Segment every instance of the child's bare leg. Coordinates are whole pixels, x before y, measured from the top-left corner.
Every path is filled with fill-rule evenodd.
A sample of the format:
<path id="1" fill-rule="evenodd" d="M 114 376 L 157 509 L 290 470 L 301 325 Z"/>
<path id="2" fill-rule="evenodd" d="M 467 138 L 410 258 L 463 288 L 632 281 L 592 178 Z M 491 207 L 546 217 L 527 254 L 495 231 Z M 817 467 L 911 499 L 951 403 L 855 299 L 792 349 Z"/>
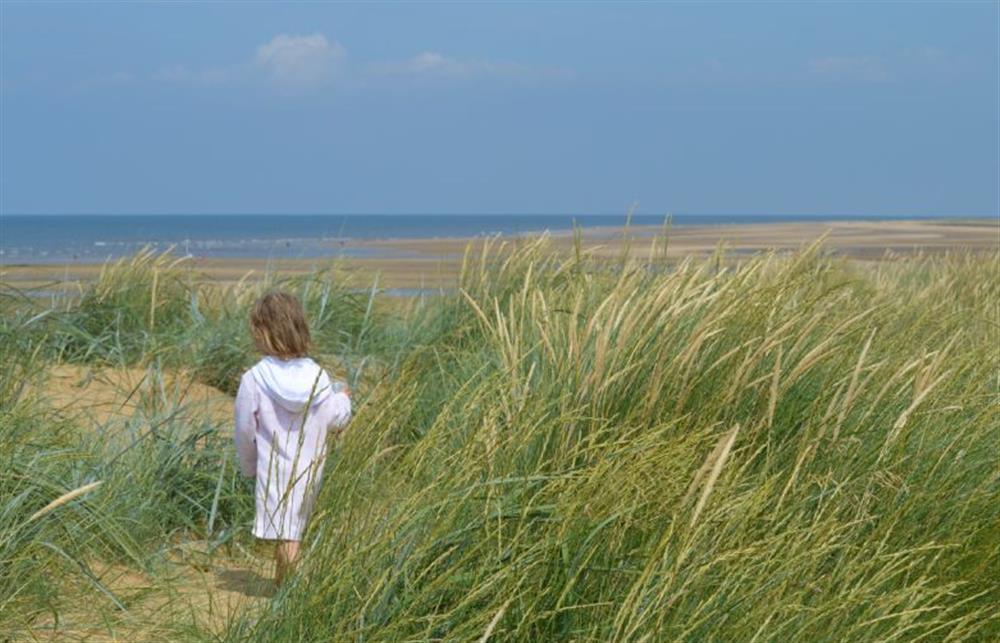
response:
<path id="1" fill-rule="evenodd" d="M 299 549 L 299 541 L 279 540 L 276 544 L 276 550 L 275 554 L 276 562 L 276 584 L 281 585 L 289 572 L 298 555 Z"/>

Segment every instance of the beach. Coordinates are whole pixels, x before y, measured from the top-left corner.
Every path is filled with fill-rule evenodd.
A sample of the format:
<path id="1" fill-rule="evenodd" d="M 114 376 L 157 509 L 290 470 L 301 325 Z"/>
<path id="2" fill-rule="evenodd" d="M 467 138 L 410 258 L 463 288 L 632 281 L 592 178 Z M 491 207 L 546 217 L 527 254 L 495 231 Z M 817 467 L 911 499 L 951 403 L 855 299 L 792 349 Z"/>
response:
<path id="1" fill-rule="evenodd" d="M 818 221 L 701 225 L 610 227 L 588 227 L 580 229 L 581 248 L 596 257 L 619 258 L 627 245 L 633 257 L 650 260 L 652 253 L 673 261 L 689 256 L 705 256 L 721 248 L 733 258 L 769 250 L 787 252 L 821 240 L 825 251 L 857 261 L 874 261 L 897 255 L 965 250 L 990 251 L 1000 247 L 1000 222 L 986 219 L 952 220 Z M 289 258 L 246 257 L 228 258 L 192 255 L 183 260 L 198 280 L 231 285 L 243 279 L 259 279 L 270 273 L 290 276 L 330 267 L 359 288 L 366 288 L 375 283 L 389 294 L 405 296 L 455 286 L 465 250 L 475 251 L 488 241 L 481 236 L 363 239 L 350 242 L 351 257 L 332 251 L 329 257 Z M 0 265 L 0 283 L 34 295 L 75 291 L 98 277 L 104 264 L 97 262 L 55 262 L 47 263 L 9 263 Z M 572 231 L 550 232 L 553 252 L 571 252 L 575 242 Z M 535 234 L 489 236 L 490 243 L 520 244 L 534 238 Z"/>
<path id="2" fill-rule="evenodd" d="M 1 2 L 2 74 L 0 105 L 0 641 L 285 643 L 289 641 L 476 641 L 480 643 L 886 641 L 1000 641 L 1000 421 L 1000 153 L 997 3 L 911 3 L 485 2 L 404 3 L 312 2 Z"/>
<path id="3" fill-rule="evenodd" d="M 497 241 L 454 288 L 465 247 L 476 253 L 483 239 L 380 240 L 365 248 L 400 245 L 425 260 L 342 259 L 307 274 L 308 263 L 165 257 L 147 253 L 111 265 L 18 266 L 26 283 L 35 276 L 84 295 L 27 299 L 3 290 L 0 341 L 0 484 L 11 519 L 0 525 L 12 579 L 0 627 L 20 640 L 153 640 L 229 640 L 252 622 L 264 641 L 298 640 L 301 631 L 323 631 L 332 640 L 355 639 L 375 593 L 396 592 L 392 574 L 405 574 L 412 586 L 396 599 L 415 618 L 387 618 L 367 630 L 377 640 L 425 640 L 424 619 L 438 619 L 456 641 L 487 629 L 505 607 L 525 613 L 532 631 L 502 640 L 568 640 L 555 614 L 558 596 L 578 592 L 571 626 L 597 640 L 619 640 L 609 626 L 617 615 L 663 614 L 671 633 L 686 628 L 706 610 L 740 605 L 746 617 L 722 622 L 720 640 L 750 640 L 773 614 L 814 616 L 813 602 L 837 620 L 837 639 L 883 640 L 915 629 L 881 617 L 887 584 L 904 611 L 937 601 L 956 615 L 944 624 L 974 641 L 998 638 L 993 596 L 999 506 L 995 480 L 994 346 L 1000 265 L 993 226 L 925 223 L 678 227 L 652 250 L 655 229 L 590 229 L 575 248 L 573 235 L 555 234 L 544 244 L 520 236 Z M 290 592 L 275 585 L 271 549 L 251 538 L 255 488 L 234 465 L 232 408 L 244 371 L 260 358 L 246 327 L 267 270 L 292 278 L 277 281 L 310 312 L 311 354 L 333 377 L 349 382 L 355 416 L 344 437 L 332 445 L 302 564 Z M 454 628 L 427 600 L 457 605 L 473 594 L 490 603 L 468 606 Z M 440 296 L 404 297 L 419 292 L 421 271 L 440 278 Z M 516 605 L 497 588 L 520 588 L 529 607 Z M 802 627 L 786 638 L 812 640 L 817 629 Z M 768 578 L 802 578 L 801 585 L 767 585 Z M 843 587 L 868 588 L 859 603 Z M 660 625 L 636 621 L 654 639 Z M 364 283 L 390 296 L 367 298 Z M 306 583 L 316 602 L 294 592 Z M 941 621 L 915 624 L 930 633 Z M 619 260 L 628 242 L 633 260 Z"/>

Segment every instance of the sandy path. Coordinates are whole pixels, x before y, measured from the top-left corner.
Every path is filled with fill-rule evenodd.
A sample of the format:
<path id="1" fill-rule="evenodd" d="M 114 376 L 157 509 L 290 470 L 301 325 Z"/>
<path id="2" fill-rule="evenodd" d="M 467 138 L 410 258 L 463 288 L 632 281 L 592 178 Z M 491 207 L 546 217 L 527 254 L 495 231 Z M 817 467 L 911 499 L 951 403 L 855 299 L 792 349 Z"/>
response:
<path id="1" fill-rule="evenodd" d="M 91 571 L 108 593 L 108 599 L 99 607 L 73 604 L 69 601 L 57 621 L 51 617 L 40 618 L 30 629 L 14 640 L 73 641 L 101 642 L 110 641 L 148 642 L 222 637 L 234 620 L 265 606 L 275 591 L 269 559 L 248 552 L 231 556 L 219 553 L 210 556 L 192 552 L 200 543 L 184 543 L 168 562 L 159 565 L 153 575 L 121 565 L 94 564 Z M 116 607 L 110 597 L 121 606 Z"/>
<path id="2" fill-rule="evenodd" d="M 231 421 L 233 399 L 217 389 L 198 382 L 187 373 L 160 372 L 154 369 L 123 368 L 113 369 L 63 364 L 53 366 L 35 391 L 61 416 L 74 420 L 84 426 L 95 427 L 124 423 L 138 414 L 152 417 L 176 410 L 189 417 L 198 416 L 221 422 Z"/>
<path id="3" fill-rule="evenodd" d="M 270 551 L 262 548 L 247 551 L 239 545 L 227 545 L 213 552 L 204 541 L 184 541 L 171 548 L 165 560 L 154 564 L 150 573 L 121 564 L 91 563 L 89 570 L 105 598 L 81 605 L 72 603 L 77 584 L 86 582 L 81 578 L 67 578 L 59 617 L 44 615 L 37 620 L 29 631 L 18 634 L 14 640 L 75 641 L 166 641 L 203 638 L 206 633 L 220 637 L 235 617 L 263 606 L 275 590 L 272 578 Z M 232 398 L 212 387 L 199 383 L 187 374 L 135 368 L 103 368 L 61 364 L 52 367 L 32 389 L 60 416 L 70 419 L 85 430 L 113 432 L 130 421 L 178 413 L 190 418 L 207 419 L 224 425 L 232 420 Z M 92 583 L 86 595 L 94 596 Z"/>

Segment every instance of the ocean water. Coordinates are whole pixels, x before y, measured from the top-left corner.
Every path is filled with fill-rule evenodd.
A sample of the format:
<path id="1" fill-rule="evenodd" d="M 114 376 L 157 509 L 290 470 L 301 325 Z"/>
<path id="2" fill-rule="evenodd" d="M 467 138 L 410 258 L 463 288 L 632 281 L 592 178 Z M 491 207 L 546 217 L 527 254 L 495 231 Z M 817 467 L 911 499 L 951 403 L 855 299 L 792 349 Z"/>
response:
<path id="1" fill-rule="evenodd" d="M 408 251 L 360 246 L 359 241 L 389 238 L 470 237 L 496 234 L 515 235 L 548 230 L 557 232 L 571 230 L 575 222 L 582 226 L 622 226 L 626 215 L 413 215 L 48 215 L 42 216 L 0 215 L 0 263 L 97 262 L 129 255 L 148 245 L 160 251 L 172 247 L 177 254 L 221 258 L 306 258 L 332 256 L 407 256 Z M 767 223 L 810 220 L 884 220 L 892 217 L 827 216 L 819 217 L 752 215 L 679 215 L 673 217 L 673 225 L 742 223 Z M 665 221 L 662 215 L 641 215 L 631 217 L 634 225 L 660 225 Z"/>

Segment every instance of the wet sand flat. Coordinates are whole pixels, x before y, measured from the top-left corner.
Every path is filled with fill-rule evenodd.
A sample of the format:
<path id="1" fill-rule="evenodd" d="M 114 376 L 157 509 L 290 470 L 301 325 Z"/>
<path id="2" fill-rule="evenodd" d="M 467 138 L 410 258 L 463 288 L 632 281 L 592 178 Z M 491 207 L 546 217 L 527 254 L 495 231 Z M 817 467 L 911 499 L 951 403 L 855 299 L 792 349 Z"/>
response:
<path id="1" fill-rule="evenodd" d="M 775 249 L 795 249 L 827 235 L 826 244 L 831 251 L 850 257 L 870 257 L 873 250 L 882 253 L 888 250 L 901 252 L 938 251 L 964 248 L 978 250 L 996 248 L 1000 245 L 1000 222 L 987 220 L 964 221 L 853 221 L 700 225 L 669 227 L 669 256 L 679 257 L 691 254 L 711 252 L 721 243 L 731 250 L 741 252 Z M 635 242 L 664 233 L 663 227 L 642 226 L 631 228 L 626 236 L 621 228 L 591 228 L 582 230 L 585 246 L 602 246 L 611 251 L 620 250 L 625 237 Z M 396 248 L 441 255 L 462 253 L 469 239 L 396 239 L 367 242 L 367 246 Z M 552 235 L 558 248 L 572 246 L 572 233 L 561 232 Z M 641 252 L 642 245 L 634 242 L 632 247 Z"/>
<path id="2" fill-rule="evenodd" d="M 857 260 L 879 260 L 888 254 L 933 253 L 958 250 L 994 251 L 1000 248 L 1000 221 L 981 219 L 946 221 L 849 221 L 675 226 L 668 230 L 668 259 L 712 254 L 721 245 L 738 256 L 765 250 L 794 250 L 822 238 L 828 251 Z M 377 275 L 379 287 L 405 290 L 450 287 L 455 283 L 465 250 L 471 246 L 473 251 L 483 243 L 483 238 L 391 239 L 353 242 L 353 246 L 374 250 L 407 251 L 407 256 L 338 257 L 333 247 L 329 258 L 289 259 L 233 259 L 193 257 L 184 262 L 198 281 L 228 284 L 244 279 L 260 279 L 270 272 L 285 275 L 304 274 L 320 268 L 331 268 L 359 287 L 371 284 Z M 25 264 L 0 266 L 0 284 L 36 293 L 70 291 L 100 276 L 101 264 Z M 618 257 L 627 243 L 635 257 L 649 256 L 653 239 L 664 232 L 663 228 L 646 226 L 629 228 L 588 228 L 581 230 L 582 246 L 597 257 Z M 572 232 L 551 233 L 553 251 L 570 252 L 574 242 Z M 527 239 L 523 237 L 504 239 L 517 245 Z"/>

